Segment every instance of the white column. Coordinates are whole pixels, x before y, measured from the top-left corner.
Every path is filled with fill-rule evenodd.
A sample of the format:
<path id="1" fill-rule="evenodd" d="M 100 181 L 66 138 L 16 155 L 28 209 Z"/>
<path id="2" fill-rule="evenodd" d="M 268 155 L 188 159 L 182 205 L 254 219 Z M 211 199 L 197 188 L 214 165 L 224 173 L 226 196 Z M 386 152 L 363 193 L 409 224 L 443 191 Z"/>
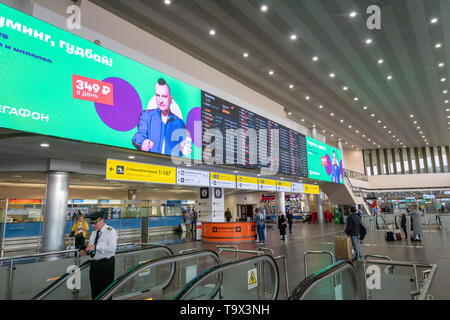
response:
<path id="1" fill-rule="evenodd" d="M 285 214 L 286 214 L 285 209 L 285 192 L 276 192 L 276 200 L 277 216 L 280 211 L 284 212 L 282 213 Z"/>
<path id="2" fill-rule="evenodd" d="M 324 224 L 324 215 L 322 203 L 322 192 L 321 190 L 320 194 L 315 195 L 316 199 L 317 210 L 318 218 L 317 216 L 319 225 L 320 224 Z"/>
<path id="3" fill-rule="evenodd" d="M 65 249 L 65 234 L 69 187 L 69 174 L 65 172 L 50 172 L 47 177 L 46 193 L 42 237 L 41 252 L 48 252 L 61 251 Z"/>
<path id="4" fill-rule="evenodd" d="M 225 222 L 225 218 L 224 214 L 225 210 L 224 197 L 224 188 L 219 188 L 213 187 L 209 188 L 205 187 L 206 188 L 199 188 L 197 198 L 199 215 L 197 221 L 202 222 Z"/>

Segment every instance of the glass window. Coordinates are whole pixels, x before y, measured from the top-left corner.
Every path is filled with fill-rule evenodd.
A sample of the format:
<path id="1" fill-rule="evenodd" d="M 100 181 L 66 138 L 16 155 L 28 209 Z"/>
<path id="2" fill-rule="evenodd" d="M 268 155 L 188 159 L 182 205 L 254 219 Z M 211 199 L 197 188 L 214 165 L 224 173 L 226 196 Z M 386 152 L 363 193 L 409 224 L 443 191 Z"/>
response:
<path id="1" fill-rule="evenodd" d="M 428 147 L 425 148 L 427 162 L 428 164 L 428 173 L 432 173 L 434 172 L 433 169 L 433 165 L 431 157 L 432 156 L 430 150 L 430 148 Z"/>
<path id="2" fill-rule="evenodd" d="M 410 153 L 412 169 L 412 173 L 415 174 L 417 173 L 416 161 L 415 156 L 415 148 L 411 148 L 409 149 Z"/>
<path id="3" fill-rule="evenodd" d="M 440 147 L 434 147 L 433 149 L 435 162 L 436 169 L 436 173 L 440 173 L 441 171 L 441 166 L 439 154 L 438 148 L 440 149 Z"/>
<path id="4" fill-rule="evenodd" d="M 402 148 L 404 149 L 401 149 L 403 158 L 405 174 L 409 174 L 410 172 L 408 157 L 408 153 L 406 148 Z"/>
<path id="5" fill-rule="evenodd" d="M 384 175 L 388 174 L 386 172 L 385 164 L 384 149 L 380 149 L 379 152 L 380 168 L 380 174 Z"/>
<path id="6" fill-rule="evenodd" d="M 393 162 L 391 149 L 388 149 L 386 150 L 387 154 L 388 162 L 389 174 L 394 174 L 394 162 Z"/>
<path id="7" fill-rule="evenodd" d="M 424 159 L 424 155 L 422 153 L 422 148 L 418 148 L 418 155 L 419 159 L 420 171 L 422 173 L 424 173 L 425 169 Z"/>
<path id="8" fill-rule="evenodd" d="M 444 168 L 444 172 L 449 172 L 448 164 L 447 159 L 446 149 L 445 146 L 442 146 L 441 148 L 442 152 L 443 164 Z"/>
<path id="9" fill-rule="evenodd" d="M 369 159 L 369 150 L 364 150 L 363 154 L 365 166 L 366 174 L 368 176 L 372 175 L 371 174 L 371 165 Z"/>
<path id="10" fill-rule="evenodd" d="M 374 175 L 378 175 L 379 174 L 378 171 L 377 154 L 376 150 L 371 150 L 372 162 L 372 164 Z"/>
<path id="11" fill-rule="evenodd" d="M 395 162 L 397 170 L 397 174 L 402 174 L 401 163 L 400 155 L 400 151 L 399 149 L 395 149 L 394 151 L 395 157 Z"/>

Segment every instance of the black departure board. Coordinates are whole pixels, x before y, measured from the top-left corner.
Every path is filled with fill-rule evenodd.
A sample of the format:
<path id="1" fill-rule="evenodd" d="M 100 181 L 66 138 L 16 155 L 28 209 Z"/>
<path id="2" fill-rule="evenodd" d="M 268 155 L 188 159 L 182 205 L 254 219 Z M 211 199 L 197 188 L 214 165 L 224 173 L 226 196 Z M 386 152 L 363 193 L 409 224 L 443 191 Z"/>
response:
<path id="1" fill-rule="evenodd" d="M 211 94 L 202 91 L 202 129 L 204 145 L 209 142 L 207 133 L 207 129 L 219 129 L 223 136 L 223 164 L 227 163 L 227 151 L 232 153 L 233 157 L 228 160 L 233 160 L 233 166 L 243 166 L 250 169 L 259 169 L 263 167 L 268 167 L 270 164 L 262 162 L 260 155 L 265 153 L 270 160 L 274 148 L 279 148 L 279 173 L 283 174 L 307 177 L 308 172 L 307 167 L 306 138 L 304 135 L 266 118 L 256 114 L 244 108 L 237 106 Z M 237 135 L 235 139 L 241 139 L 243 148 L 241 152 L 238 152 L 238 142 L 226 144 L 227 134 L 227 129 L 242 129 L 246 131 L 254 129 L 253 133 L 256 137 L 256 148 L 245 135 Z M 278 129 L 279 133 L 278 142 L 272 134 L 271 129 Z M 266 136 L 259 130 L 267 130 Z M 256 160 L 256 162 L 250 162 L 251 159 Z M 264 141 L 259 140 L 264 137 Z M 264 145 L 264 149 L 260 150 Z"/>

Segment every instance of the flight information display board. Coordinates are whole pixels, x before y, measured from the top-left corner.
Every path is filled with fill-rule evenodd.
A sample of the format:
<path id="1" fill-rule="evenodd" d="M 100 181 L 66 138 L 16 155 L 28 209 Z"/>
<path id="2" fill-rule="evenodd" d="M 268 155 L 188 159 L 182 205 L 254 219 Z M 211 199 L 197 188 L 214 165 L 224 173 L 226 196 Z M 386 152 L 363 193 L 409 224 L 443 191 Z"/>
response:
<path id="1" fill-rule="evenodd" d="M 218 129 L 222 133 L 224 146 L 223 151 L 223 162 L 225 163 L 244 166 L 251 169 L 257 169 L 270 166 L 261 161 L 261 155 L 266 154 L 268 159 L 271 159 L 273 147 L 279 148 L 279 169 L 278 173 L 306 177 L 308 172 L 307 168 L 306 137 L 299 133 L 275 122 L 206 92 L 202 92 L 202 125 L 204 145 L 207 144 L 208 135 L 206 131 L 209 129 Z M 243 133 L 237 133 L 235 143 L 227 143 L 227 130 L 230 129 L 236 130 L 241 129 L 245 132 L 250 129 L 254 129 L 256 134 L 257 139 L 252 141 L 252 137 L 247 138 Z M 272 135 L 271 129 L 276 129 L 279 133 L 279 140 L 277 144 Z M 239 152 L 237 139 L 241 139 L 243 149 Z M 232 152 L 233 156 L 227 160 L 227 151 Z M 260 134 L 260 130 L 267 130 L 267 135 Z M 263 138 L 268 140 L 263 141 Z"/>

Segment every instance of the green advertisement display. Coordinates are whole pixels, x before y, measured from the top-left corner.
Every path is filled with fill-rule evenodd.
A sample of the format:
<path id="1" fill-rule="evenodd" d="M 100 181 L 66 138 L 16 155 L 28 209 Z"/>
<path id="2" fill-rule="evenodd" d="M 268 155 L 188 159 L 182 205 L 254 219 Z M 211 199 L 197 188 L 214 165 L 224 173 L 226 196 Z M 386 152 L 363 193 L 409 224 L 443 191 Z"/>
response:
<path id="1" fill-rule="evenodd" d="M 144 65 L 4 5 L 0 4 L 0 127 L 77 140 L 155 153 L 201 159 L 201 90 L 173 78 Z"/>
<path id="2" fill-rule="evenodd" d="M 344 183 L 344 171 L 341 151 L 314 139 L 306 137 L 307 156 L 308 166 L 308 178 L 335 183 Z"/>

